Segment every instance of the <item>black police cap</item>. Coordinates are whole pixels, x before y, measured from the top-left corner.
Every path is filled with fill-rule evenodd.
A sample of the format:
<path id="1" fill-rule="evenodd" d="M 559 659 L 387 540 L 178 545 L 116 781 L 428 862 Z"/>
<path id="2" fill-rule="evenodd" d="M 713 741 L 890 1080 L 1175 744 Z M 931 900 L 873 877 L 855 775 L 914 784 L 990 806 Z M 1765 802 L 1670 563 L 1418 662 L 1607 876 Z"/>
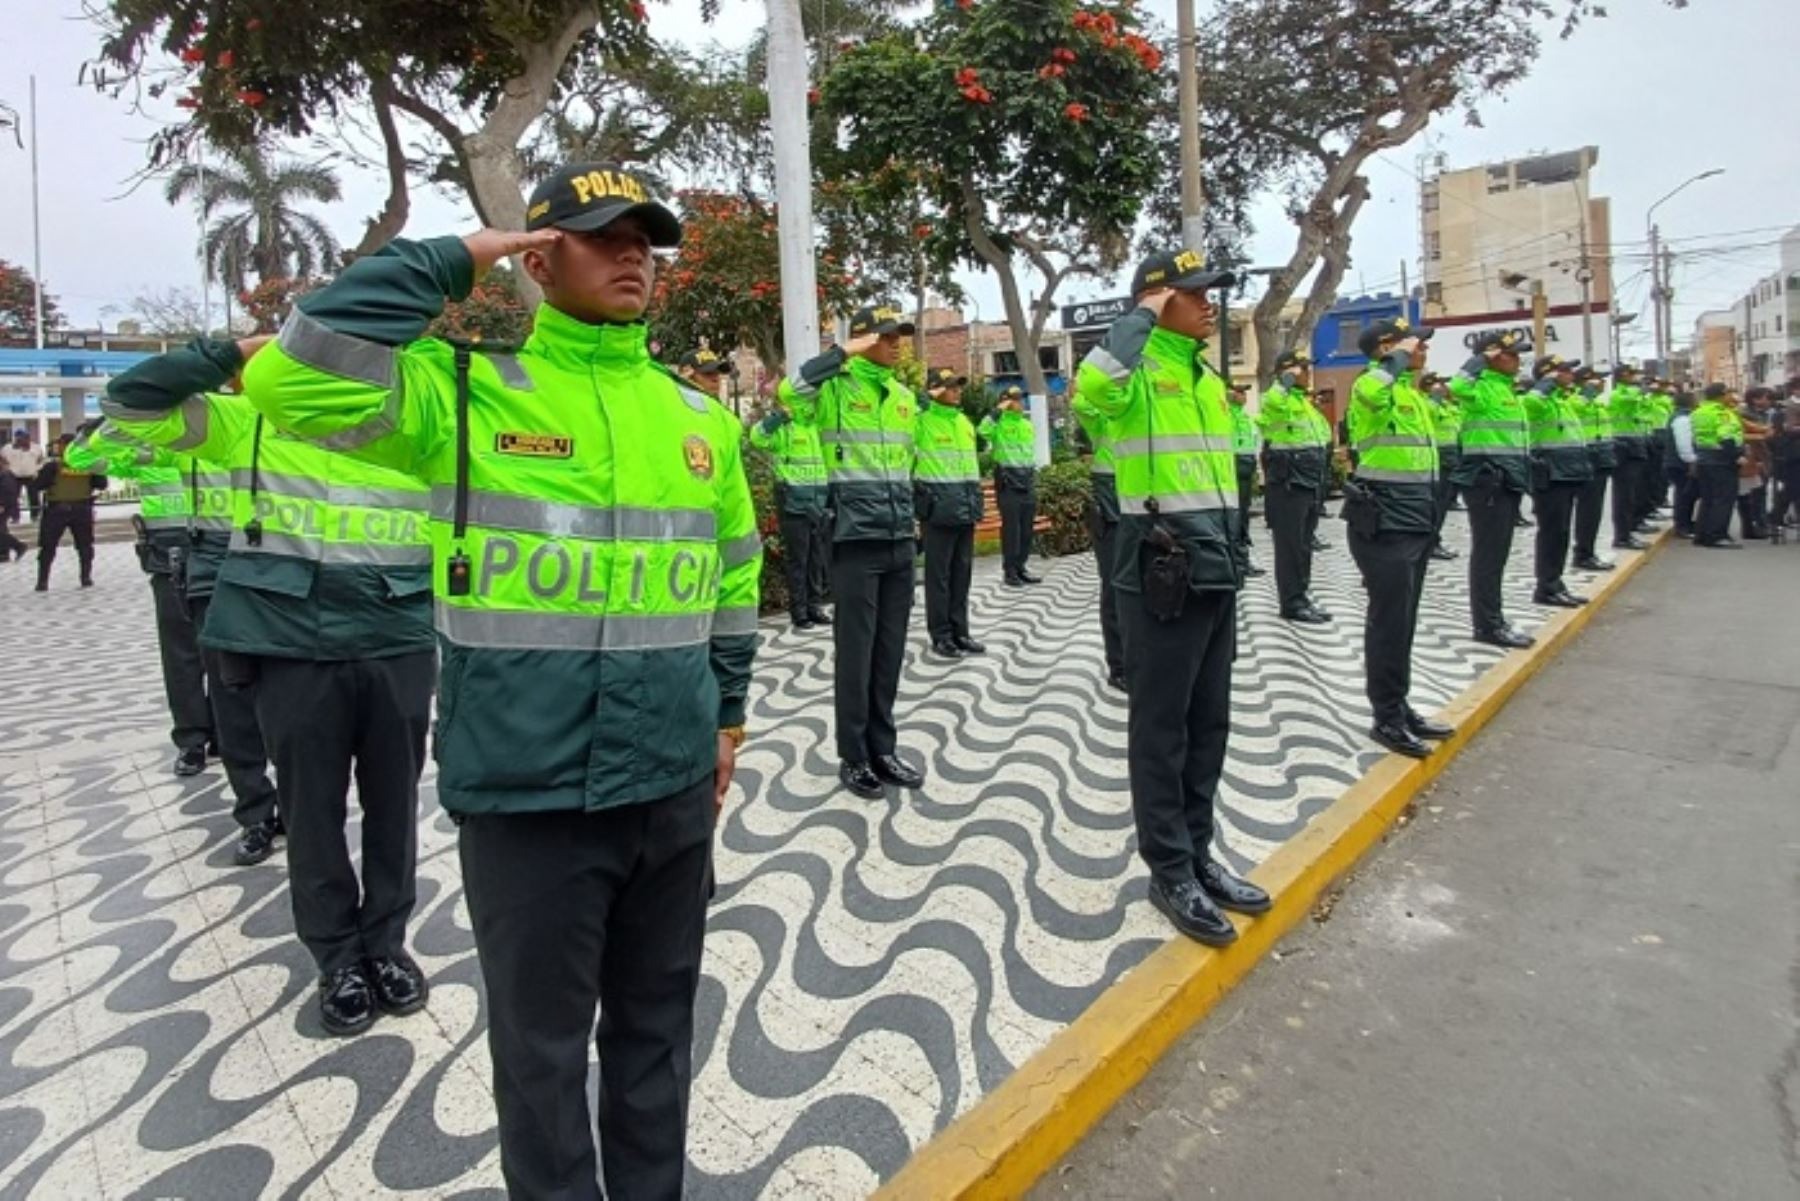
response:
<path id="1" fill-rule="evenodd" d="M 1196 291 L 1216 287 L 1229 287 L 1236 284 L 1236 276 L 1228 270 L 1208 270 L 1197 253 L 1183 249 L 1157 251 L 1144 259 L 1134 275 L 1131 290 L 1134 297 L 1152 289 L 1169 288 L 1182 291 Z"/>
<path id="2" fill-rule="evenodd" d="M 582 162 L 565 165 L 537 185 L 529 200 L 526 224 L 528 232 L 552 227 L 573 232 L 589 232 L 601 229 L 627 216 L 641 220 L 653 246 L 669 249 L 680 244 L 683 224 L 658 197 L 646 177 L 611 163 Z"/>
<path id="3" fill-rule="evenodd" d="M 901 311 L 887 302 L 859 309 L 852 315 L 849 326 L 849 333 L 852 338 L 859 337 L 872 333 L 883 335 L 894 334 L 909 336 L 915 332 L 915 325 L 905 318 Z"/>
<path id="4" fill-rule="evenodd" d="M 726 360 L 710 349 L 702 348 L 690 352 L 682 357 L 681 366 L 695 372 L 703 374 L 720 374 L 730 370 L 730 365 Z"/>
<path id="5" fill-rule="evenodd" d="M 1517 354 L 1522 352 L 1526 340 L 1514 330 L 1495 330 L 1478 335 L 1472 344 L 1472 350 L 1477 354 L 1485 355 L 1507 353 Z"/>
<path id="6" fill-rule="evenodd" d="M 1558 355 L 1550 354 L 1536 360 L 1533 366 L 1533 373 L 1538 379 L 1554 372 L 1576 372 L 1581 366 L 1580 361 L 1567 360 Z"/>
<path id="7" fill-rule="evenodd" d="M 1729 394 L 1729 388 L 1723 383 L 1716 382 L 1708 385 L 1703 392 L 1704 398 L 1709 401 L 1722 399 Z"/>
<path id="8" fill-rule="evenodd" d="M 1358 342 L 1359 348 L 1365 357 L 1374 357 L 1380 344 L 1385 341 L 1413 337 L 1429 342 L 1436 331 L 1429 327 L 1414 327 L 1404 316 L 1380 321 L 1362 332 Z"/>
<path id="9" fill-rule="evenodd" d="M 1311 366 L 1312 361 L 1309 353 L 1303 350 L 1292 350 L 1279 355 L 1274 366 L 1277 371 L 1282 371 L 1292 367 Z"/>
<path id="10" fill-rule="evenodd" d="M 938 367 L 930 370 L 927 374 L 926 385 L 927 391 L 933 393 L 947 389 L 965 387 L 968 381 L 966 376 L 960 375 L 947 368 Z"/>

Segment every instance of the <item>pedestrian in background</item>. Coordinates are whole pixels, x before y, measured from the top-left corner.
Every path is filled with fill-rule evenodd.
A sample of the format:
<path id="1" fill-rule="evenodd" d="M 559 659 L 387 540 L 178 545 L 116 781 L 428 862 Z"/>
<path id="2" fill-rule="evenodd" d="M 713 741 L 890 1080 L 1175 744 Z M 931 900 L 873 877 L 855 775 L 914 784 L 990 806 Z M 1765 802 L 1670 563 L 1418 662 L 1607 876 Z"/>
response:
<path id="1" fill-rule="evenodd" d="M 44 500 L 39 531 L 37 592 L 47 592 L 53 563 L 64 532 L 71 536 L 78 556 L 81 588 L 93 586 L 94 536 L 94 509 L 96 496 L 107 488 L 105 475 L 74 470 L 63 461 L 65 450 L 75 441 L 75 433 L 59 436 L 50 457 L 39 471 L 38 480 Z"/>
<path id="2" fill-rule="evenodd" d="M 1313 538 L 1322 508 L 1321 493 L 1330 476 L 1330 424 L 1315 406 L 1309 394 L 1312 381 L 1312 363 L 1304 351 L 1288 351 L 1276 359 L 1276 380 L 1264 394 L 1257 419 L 1264 444 L 1264 504 L 1270 527 L 1280 618 L 1303 624 L 1328 624 L 1333 616 L 1312 598 Z"/>
<path id="3" fill-rule="evenodd" d="M 41 488 L 39 477 L 46 462 L 46 454 L 33 444 L 30 431 L 22 427 L 14 430 L 9 446 L 0 449 L 0 468 L 11 474 L 28 500 L 29 517 L 34 522 L 38 521 L 41 514 Z"/>
<path id="4" fill-rule="evenodd" d="M 1670 424 L 1672 461 L 1668 469 L 1674 488 L 1672 504 L 1672 521 L 1675 538 L 1690 539 L 1694 536 L 1696 508 L 1699 494 L 1698 461 L 1694 438 L 1692 420 L 1696 401 L 1692 393 L 1684 389 L 1675 395 L 1675 411 Z"/>
<path id="5" fill-rule="evenodd" d="M 995 412 L 984 418 L 976 433 L 989 443 L 994 465 L 994 490 L 1002 521 L 1003 580 L 1008 586 L 1020 587 L 1042 581 L 1026 567 L 1032 548 L 1036 509 L 1035 479 L 1036 469 L 1035 431 L 1024 407 L 1024 394 L 1017 385 L 1005 389 Z"/>
<path id="6" fill-rule="evenodd" d="M 974 552 L 974 530 L 984 514 L 976 431 L 961 408 L 966 379 L 945 368 L 933 368 L 927 375 L 928 404 L 915 422 L 915 507 L 923 530 L 927 627 L 934 654 L 949 660 L 985 653 L 985 646 L 971 638 L 968 610 Z"/>

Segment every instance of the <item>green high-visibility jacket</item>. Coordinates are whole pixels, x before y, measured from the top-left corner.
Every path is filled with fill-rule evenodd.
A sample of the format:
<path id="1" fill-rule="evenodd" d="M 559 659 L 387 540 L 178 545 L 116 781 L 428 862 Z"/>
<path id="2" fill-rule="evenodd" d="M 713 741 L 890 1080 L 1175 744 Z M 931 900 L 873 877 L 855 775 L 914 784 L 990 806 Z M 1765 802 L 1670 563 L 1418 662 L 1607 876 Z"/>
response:
<path id="1" fill-rule="evenodd" d="M 1315 490 L 1325 483 L 1329 469 L 1329 456 L 1332 437 L 1330 423 L 1317 409 L 1305 390 L 1293 385 L 1290 377 L 1285 376 L 1264 393 L 1257 419 L 1265 445 L 1267 481 L 1270 486 L 1285 486 L 1299 490 Z"/>
<path id="2" fill-rule="evenodd" d="M 859 356 L 847 359 L 842 348 L 836 347 L 804 363 L 778 386 L 778 396 L 797 422 L 817 429 L 822 447 L 835 519 L 834 541 L 876 540 L 899 541 L 915 537 L 912 484 L 913 424 L 920 407 L 912 392 L 895 378 L 893 371 Z"/>
<path id="3" fill-rule="evenodd" d="M 1743 425 L 1738 413 L 1730 406 L 1719 400 L 1708 400 L 1695 407 L 1691 420 L 1693 436 L 1698 462 L 1710 466 L 1736 466 L 1743 444 Z"/>
<path id="4" fill-rule="evenodd" d="M 1615 454 L 1617 459 L 1642 459 L 1647 457 L 1646 437 L 1654 418 L 1650 410 L 1649 395 L 1635 385 L 1618 385 L 1613 388 L 1608 399 L 1609 420 L 1616 445 Z"/>
<path id="5" fill-rule="evenodd" d="M 1241 586 L 1243 566 L 1236 548 L 1238 489 L 1231 420 L 1224 381 L 1204 360 L 1202 343 L 1157 326 L 1155 313 L 1141 306 L 1119 320 L 1083 361 L 1077 373 L 1077 398 L 1108 421 L 1121 519 L 1114 580 L 1121 592 L 1141 593 L 1145 539 L 1159 523 L 1188 551 L 1191 586 L 1196 590 L 1235 590 Z"/>
<path id="6" fill-rule="evenodd" d="M 1440 451 L 1440 466 L 1446 457 L 1460 457 L 1460 437 L 1462 420 L 1460 404 L 1451 396 L 1440 398 L 1426 394 L 1430 405 L 1434 439 Z"/>
<path id="7" fill-rule="evenodd" d="M 148 531 L 147 570 L 158 574 L 172 571 L 169 549 L 180 546 L 186 553 L 185 594 L 191 599 L 210 597 L 229 546 L 233 509 L 231 472 L 201 462 L 191 456 L 175 454 L 129 437 L 112 421 L 107 421 L 77 438 L 65 455 L 72 464 L 139 481 L 140 509 Z"/>
<path id="8" fill-rule="evenodd" d="M 822 448 L 816 428 L 794 422 L 788 414 L 777 408 L 751 427 L 750 439 L 753 446 L 770 454 L 773 458 L 779 483 L 778 502 L 783 513 L 790 516 L 819 517 L 827 510 L 829 490 Z"/>
<path id="9" fill-rule="evenodd" d="M 1244 404 L 1229 402 L 1232 426 L 1233 452 L 1240 459 L 1255 459 L 1260 448 L 1260 440 L 1254 415 L 1250 413 Z"/>
<path id="10" fill-rule="evenodd" d="M 977 428 L 978 435 L 991 444 L 996 488 L 1028 491 L 1033 490 L 1035 481 L 1035 431 L 1029 418 L 1025 414 L 1009 411 L 988 414 Z"/>
<path id="11" fill-rule="evenodd" d="M 1432 533 L 1435 527 L 1438 458 L 1428 398 L 1417 388 L 1415 373 L 1406 366 L 1407 355 L 1401 354 L 1373 364 L 1353 383 L 1347 418 L 1348 436 L 1356 454 L 1355 480 L 1372 491 L 1380 508 L 1382 532 Z"/>
<path id="12" fill-rule="evenodd" d="M 454 814 L 595 809 L 666 798 L 714 775 L 719 728 L 742 725 L 755 650 L 761 545 L 742 457 L 742 426 L 719 402 L 683 384 L 651 359 L 643 323 L 590 325 L 541 304 L 528 339 L 516 354 L 472 354 L 467 364 L 467 491 L 458 488 L 458 355 L 452 345 L 420 335 L 445 302 L 468 294 L 475 266 L 460 238 L 397 241 L 351 265 L 329 286 L 303 299 L 278 338 L 244 369 L 246 394 L 273 425 L 368 464 L 379 464 L 430 490 L 429 538 L 436 560 L 436 618 L 443 656 L 435 742 L 442 802 Z"/>
<path id="13" fill-rule="evenodd" d="M 1559 388 L 1551 378 L 1546 378 L 1525 397 L 1525 406 L 1530 425 L 1531 453 L 1533 458 L 1548 465 L 1550 483 L 1582 483 L 1592 478 L 1592 463 L 1587 450 L 1587 438 L 1573 390 Z"/>
<path id="14" fill-rule="evenodd" d="M 1093 449 L 1090 467 L 1090 482 L 1092 501 L 1099 519 L 1107 525 L 1116 525 L 1121 517 L 1115 480 L 1115 458 L 1107 418 L 1078 390 L 1071 400 L 1071 409 Z"/>
<path id="15" fill-rule="evenodd" d="M 1580 423 L 1590 463 L 1595 472 L 1609 471 L 1616 466 L 1616 453 L 1608 408 L 1601 400 L 1599 386 L 1588 385 L 1573 396 L 1571 404 Z"/>
<path id="16" fill-rule="evenodd" d="M 329 661 L 393 656 L 425 650 L 433 645 L 430 622 L 430 548 L 424 537 L 425 490 L 411 480 L 322 450 L 281 433 L 260 419 L 246 398 L 214 392 L 241 369 L 235 342 L 202 340 L 139 364 L 112 381 L 102 411 L 127 437 L 189 455 L 231 473 L 233 513 L 228 551 L 219 569 L 200 640 L 210 647 L 250 655 Z"/>
<path id="17" fill-rule="evenodd" d="M 984 508 L 975 428 L 957 406 L 929 403 L 916 419 L 914 430 L 915 454 L 915 502 L 920 522 L 941 527 L 973 526 L 982 519 Z"/>
<path id="18" fill-rule="evenodd" d="M 1460 432 L 1461 459 L 1450 478 L 1462 487 L 1472 486 L 1485 477 L 1495 478 L 1507 491 L 1524 492 L 1529 488 L 1529 426 L 1522 401 L 1515 391 L 1513 377 L 1485 367 L 1475 379 L 1460 372 L 1450 380 L 1450 389 L 1462 406 L 1462 422 Z"/>
<path id="19" fill-rule="evenodd" d="M 1648 434 L 1653 442 L 1660 440 L 1672 440 L 1672 435 L 1669 429 L 1675 407 L 1673 398 L 1665 393 L 1658 392 L 1646 396 L 1649 402 L 1645 416 Z"/>

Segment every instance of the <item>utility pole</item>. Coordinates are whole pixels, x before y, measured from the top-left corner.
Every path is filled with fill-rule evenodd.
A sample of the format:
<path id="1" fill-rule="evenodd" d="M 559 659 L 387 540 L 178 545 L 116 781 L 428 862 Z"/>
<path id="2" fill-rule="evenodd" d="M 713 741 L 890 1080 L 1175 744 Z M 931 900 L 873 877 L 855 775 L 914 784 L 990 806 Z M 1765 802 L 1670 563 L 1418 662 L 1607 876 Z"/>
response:
<path id="1" fill-rule="evenodd" d="M 1533 352 L 1534 362 L 1539 360 L 1544 356 L 1546 349 L 1545 343 L 1548 305 L 1544 285 L 1542 279 L 1533 279 L 1532 284 L 1531 304 L 1533 336 Z"/>
<path id="2" fill-rule="evenodd" d="M 1654 348 L 1660 371 L 1665 357 L 1665 333 L 1662 301 L 1663 285 L 1659 227 L 1652 225 L 1649 232 L 1652 283 L 1650 292 L 1654 323 Z"/>
<path id="3" fill-rule="evenodd" d="M 1664 332 L 1665 345 L 1663 358 L 1667 359 L 1673 352 L 1672 346 L 1674 337 L 1672 300 L 1673 296 L 1672 282 L 1674 262 L 1674 255 L 1671 249 L 1664 247 L 1662 251 L 1661 274 L 1662 285 L 1660 302 L 1661 306 L 1661 327 Z"/>
<path id="4" fill-rule="evenodd" d="M 813 237 L 810 155 L 807 108 L 808 64 L 799 0 L 766 0 L 769 21 L 766 82 L 774 154 L 785 359 L 795 365 L 816 354 L 820 344 Z"/>
<path id="5" fill-rule="evenodd" d="M 1580 232 L 1580 253 L 1577 278 L 1582 290 L 1582 330 L 1583 346 L 1582 361 L 1591 364 L 1593 358 L 1592 295 L 1592 283 L 1594 275 L 1589 255 L 1587 200 L 1578 195 L 1581 205 L 1579 228 Z"/>
<path id="6" fill-rule="evenodd" d="M 1176 0 L 1178 35 L 1178 104 L 1182 237 L 1185 248 L 1205 258 L 1204 229 L 1205 198 L 1201 180 L 1201 154 L 1199 124 L 1199 87 L 1197 57 L 1197 31 L 1194 0 Z"/>
<path id="7" fill-rule="evenodd" d="M 36 77 L 33 73 L 29 78 L 30 166 L 31 176 L 35 338 L 35 347 L 41 351 L 45 346 L 45 317 L 41 255 L 38 137 L 36 91 Z"/>

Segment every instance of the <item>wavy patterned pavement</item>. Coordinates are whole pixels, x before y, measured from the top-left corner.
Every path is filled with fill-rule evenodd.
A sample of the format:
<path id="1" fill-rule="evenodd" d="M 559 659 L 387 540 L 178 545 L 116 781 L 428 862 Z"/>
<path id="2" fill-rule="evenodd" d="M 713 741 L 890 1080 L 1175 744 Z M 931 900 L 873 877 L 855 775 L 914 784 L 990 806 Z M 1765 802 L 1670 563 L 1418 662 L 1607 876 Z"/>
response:
<path id="1" fill-rule="evenodd" d="M 1103 685 L 1091 558 L 1050 562 L 1036 590 L 1004 590 L 990 560 L 978 567 L 973 622 L 990 655 L 950 665 L 925 657 L 920 606 L 899 707 L 906 749 L 931 767 L 927 789 L 871 805 L 837 791 L 830 752 L 830 639 L 767 624 L 740 783 L 718 836 L 718 884 L 701 990 L 689 1195 L 698 1198 L 861 1197 L 1165 938 L 1135 857 L 1123 758 L 1125 704 Z M 413 945 L 435 984 L 429 1011 L 346 1042 L 324 1038 L 313 1009 L 311 964 L 292 936 L 284 864 L 232 867 L 233 830 L 219 772 L 180 782 L 171 775 L 147 591 L 126 546 L 103 547 L 98 589 L 76 592 L 71 561 L 48 597 L 30 593 L 29 563 L 0 567 L 0 607 L 11 648 L 0 704 L 0 1198 L 500 1197 L 482 998 L 449 824 L 429 790 L 420 820 L 420 886 Z M 1359 667 L 1361 593 L 1334 522 L 1315 591 L 1340 620 L 1323 630 L 1275 621 L 1270 578 L 1245 592 L 1231 755 L 1224 790 L 1223 852 L 1240 868 L 1258 862 L 1374 763 Z M 1467 642 L 1463 564 L 1435 567 L 1421 616 L 1415 701 L 1428 710 L 1466 688 L 1498 655 Z M 1514 572 L 1515 617 L 1532 626 L 1528 578 Z"/>

